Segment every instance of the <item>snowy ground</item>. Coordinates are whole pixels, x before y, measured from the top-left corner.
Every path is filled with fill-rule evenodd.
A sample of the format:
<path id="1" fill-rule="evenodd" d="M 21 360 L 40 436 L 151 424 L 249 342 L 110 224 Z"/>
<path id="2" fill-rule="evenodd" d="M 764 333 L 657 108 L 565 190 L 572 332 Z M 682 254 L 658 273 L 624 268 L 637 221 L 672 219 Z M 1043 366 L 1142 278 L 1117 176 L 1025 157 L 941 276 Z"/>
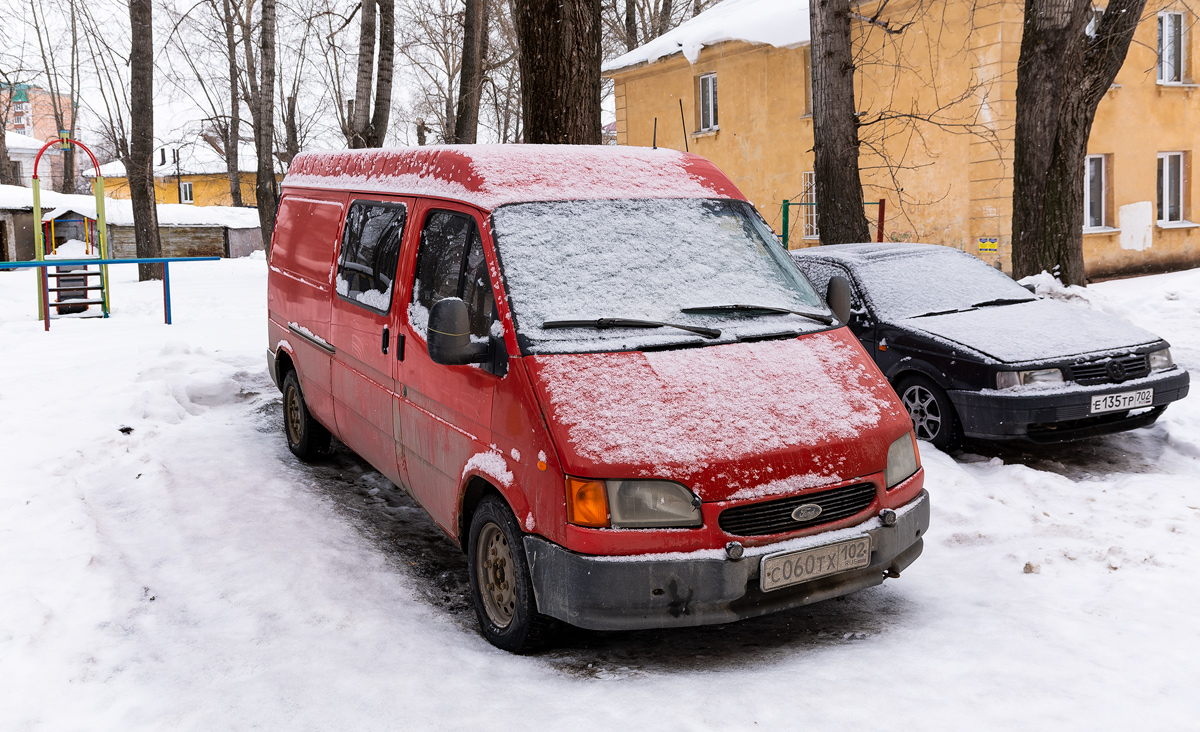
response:
<path id="1" fill-rule="evenodd" d="M 842 600 L 739 624 L 668 632 L 571 633 L 557 650 L 532 658 L 513 657 L 489 646 L 478 633 L 465 594 L 465 563 L 405 496 L 345 451 L 318 468 L 299 465 L 286 450 L 279 426 L 280 398 L 265 373 L 265 262 L 259 259 L 175 266 L 172 271 L 175 326 L 161 324 L 161 288 L 136 282 L 132 268 L 114 268 L 113 319 L 56 321 L 47 335 L 35 319 L 35 278 L 29 271 L 0 273 L 0 730 L 179 730 L 611 729 L 1195 729 L 1200 708 L 1200 634 L 1196 620 L 1200 597 L 1200 397 L 1177 404 L 1151 429 L 1051 450 L 977 446 L 952 458 L 922 445 L 934 513 L 924 555 L 902 578 Z M 1092 286 L 1095 303 L 1169 338 L 1177 363 L 1200 371 L 1200 270 Z"/>

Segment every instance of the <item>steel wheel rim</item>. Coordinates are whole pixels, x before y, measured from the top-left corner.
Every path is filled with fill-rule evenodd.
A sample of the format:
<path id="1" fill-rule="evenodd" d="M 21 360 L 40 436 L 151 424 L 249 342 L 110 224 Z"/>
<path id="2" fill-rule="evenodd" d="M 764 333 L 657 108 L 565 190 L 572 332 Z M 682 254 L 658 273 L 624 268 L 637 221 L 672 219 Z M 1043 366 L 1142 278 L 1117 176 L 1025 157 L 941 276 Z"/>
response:
<path id="1" fill-rule="evenodd" d="M 906 389 L 902 397 L 902 401 L 913 423 L 917 438 L 932 442 L 941 431 L 942 417 L 939 405 L 933 393 L 922 385 L 913 385 Z"/>
<path id="2" fill-rule="evenodd" d="M 286 418 L 285 416 L 286 427 L 289 438 L 293 444 L 299 444 L 301 439 L 302 423 L 302 412 L 299 394 L 295 388 L 289 387 L 286 394 L 285 403 Z"/>
<path id="3" fill-rule="evenodd" d="M 476 557 L 476 577 L 486 613 L 493 624 L 501 628 L 509 627 L 515 613 L 516 599 L 512 552 L 504 532 L 495 523 L 488 523 L 482 529 L 477 540 Z"/>

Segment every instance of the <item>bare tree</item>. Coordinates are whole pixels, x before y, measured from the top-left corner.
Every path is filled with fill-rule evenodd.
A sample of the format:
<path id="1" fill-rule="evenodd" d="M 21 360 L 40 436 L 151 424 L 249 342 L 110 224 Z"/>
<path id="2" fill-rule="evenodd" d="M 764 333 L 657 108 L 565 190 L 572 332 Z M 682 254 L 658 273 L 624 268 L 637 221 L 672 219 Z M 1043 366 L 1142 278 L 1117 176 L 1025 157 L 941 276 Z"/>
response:
<path id="1" fill-rule="evenodd" d="M 130 0 L 130 108 L 131 112 L 129 150 L 129 157 L 126 171 L 132 205 L 137 256 L 143 258 L 161 257 L 153 174 L 154 130 L 154 84 L 152 0 Z M 161 265 L 139 265 L 139 280 L 161 279 Z"/>
<path id="2" fill-rule="evenodd" d="M 24 38 L 19 45 L 10 46 L 8 50 L 0 50 L 0 131 L 7 130 L 18 86 L 26 83 L 31 79 L 33 72 L 24 66 Z M 4 134 L 0 133 L 0 185 L 17 185 L 22 182 L 14 175 L 13 167 Z"/>
<path id="3" fill-rule="evenodd" d="M 262 0 L 260 35 L 261 82 L 258 86 L 257 98 L 252 106 L 255 111 L 255 143 L 257 159 L 256 186 L 256 201 L 264 247 L 269 252 L 278 201 L 277 182 L 275 176 L 274 137 L 274 99 L 276 76 L 275 60 L 276 8 L 275 0 Z"/>
<path id="4" fill-rule="evenodd" d="M 601 144 L 600 108 L 601 18 L 599 0 L 514 0 L 514 13 L 519 43 L 523 115 L 526 141 L 532 143 L 571 144 Z"/>
<path id="5" fill-rule="evenodd" d="M 1048 271 L 1057 274 L 1066 284 L 1086 284 L 1082 247 L 1084 159 L 1096 109 L 1123 64 L 1146 0 L 1111 0 L 1104 11 L 1092 37 L 1085 30 L 1094 13 L 1091 0 L 1026 0 L 1024 28 L 1017 76 L 1012 237 L 1014 278 Z"/>
<path id="6" fill-rule="evenodd" d="M 463 37 L 460 80 L 454 138 L 457 143 L 471 144 L 476 143 L 487 56 L 488 34 L 488 0 L 466 0 L 463 16 Z"/>
<path id="7" fill-rule="evenodd" d="M 57 25 L 48 22 L 44 0 L 31 0 L 32 26 L 37 37 L 38 46 L 57 130 L 64 131 L 73 139 L 76 135 L 76 111 L 79 105 L 79 39 L 77 19 L 77 0 L 64 0 L 68 4 L 63 10 L 67 15 L 69 31 L 67 35 L 66 70 L 62 69 L 54 43 L 54 35 L 58 29 Z M 63 193 L 74 193 L 76 185 L 75 152 L 71 147 L 62 152 L 62 177 L 59 188 Z M 62 92 L 65 75 L 66 93 Z"/>
<path id="8" fill-rule="evenodd" d="M 362 0 L 356 91 L 345 134 L 348 145 L 352 148 L 380 147 L 386 135 L 390 117 L 395 45 L 395 17 L 394 0 Z M 376 60 L 376 44 L 378 40 L 378 57 Z M 374 80 L 374 95 L 371 87 Z M 378 39 L 375 34 L 378 25 Z"/>

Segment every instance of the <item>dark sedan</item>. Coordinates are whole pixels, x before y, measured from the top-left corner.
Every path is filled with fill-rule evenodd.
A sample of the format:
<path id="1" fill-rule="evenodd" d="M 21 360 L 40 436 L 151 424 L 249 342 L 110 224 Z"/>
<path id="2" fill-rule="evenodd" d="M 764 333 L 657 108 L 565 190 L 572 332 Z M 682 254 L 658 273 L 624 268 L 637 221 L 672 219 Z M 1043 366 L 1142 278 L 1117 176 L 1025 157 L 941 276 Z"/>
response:
<path id="1" fill-rule="evenodd" d="M 1024 439 L 1040 443 L 1062 442 L 1146 426 L 1155 422 L 1169 403 L 1187 396 L 1189 373 L 1173 364 L 1168 343 L 1152 333 L 1087 307 L 1037 297 L 999 271 L 971 255 L 948 247 L 918 244 L 861 244 L 817 247 L 789 252 L 820 293 L 826 292 L 831 278 L 841 275 L 850 282 L 850 327 L 891 383 L 912 417 L 918 436 L 945 450 L 954 447 L 963 436 L 987 439 Z"/>

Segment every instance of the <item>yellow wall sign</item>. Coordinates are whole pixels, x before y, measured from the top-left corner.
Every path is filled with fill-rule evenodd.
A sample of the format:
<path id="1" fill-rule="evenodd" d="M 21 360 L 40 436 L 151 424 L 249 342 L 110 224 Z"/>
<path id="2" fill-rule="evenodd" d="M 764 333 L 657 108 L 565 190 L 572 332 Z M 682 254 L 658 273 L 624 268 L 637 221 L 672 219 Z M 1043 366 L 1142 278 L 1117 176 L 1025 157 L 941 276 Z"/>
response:
<path id="1" fill-rule="evenodd" d="M 981 253 L 994 253 L 998 251 L 998 238 L 990 238 L 980 237 L 978 240 L 978 251 Z"/>

